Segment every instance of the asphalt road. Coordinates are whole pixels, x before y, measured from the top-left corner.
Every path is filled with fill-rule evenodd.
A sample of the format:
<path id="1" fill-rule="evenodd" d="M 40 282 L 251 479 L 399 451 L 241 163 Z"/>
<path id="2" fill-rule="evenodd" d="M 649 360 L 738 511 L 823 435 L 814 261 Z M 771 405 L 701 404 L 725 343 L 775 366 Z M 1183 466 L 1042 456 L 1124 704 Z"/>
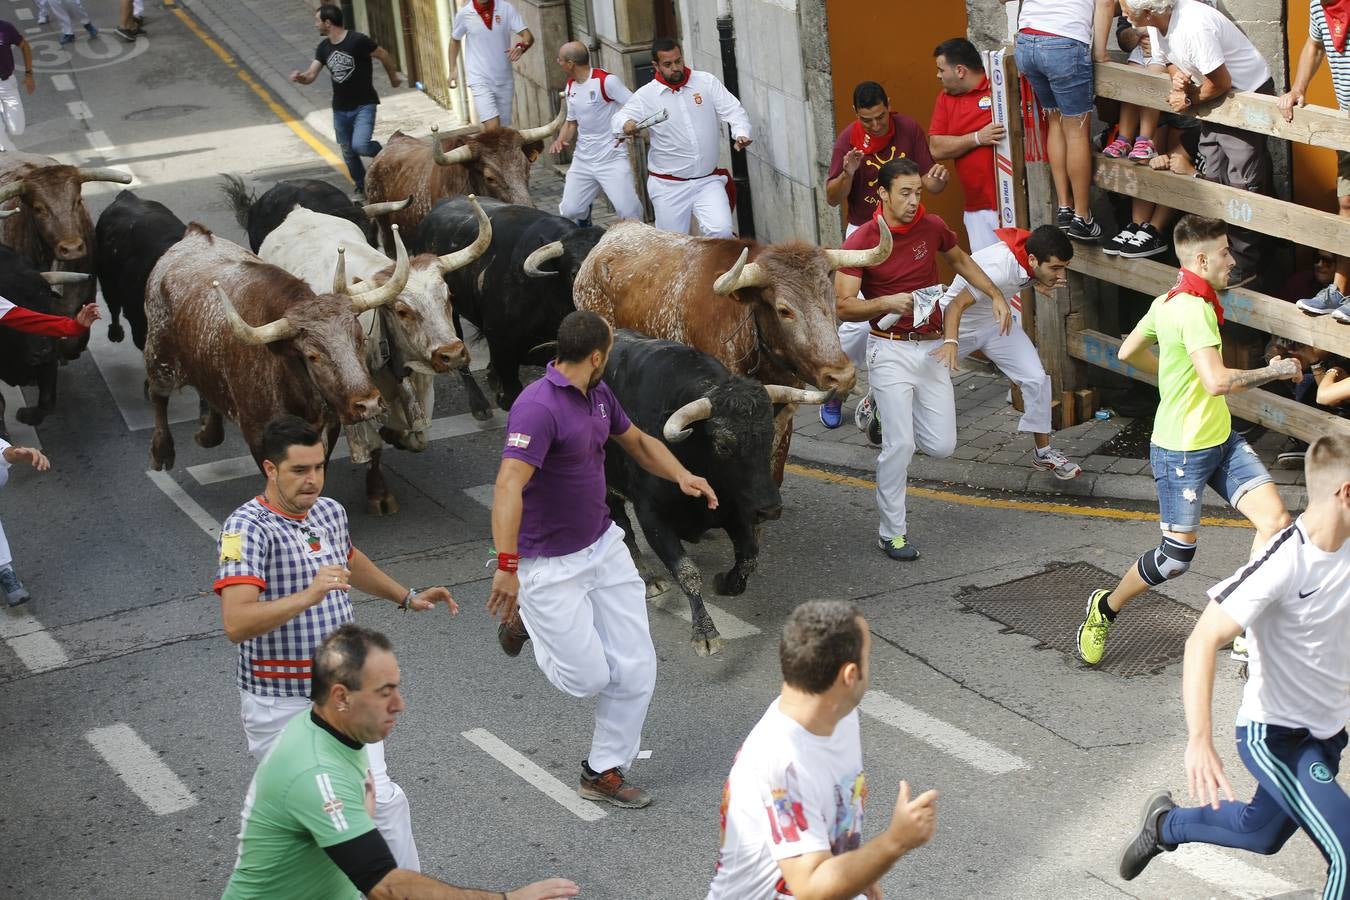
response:
<path id="1" fill-rule="evenodd" d="M 483 606 L 488 586 L 489 513 L 482 500 L 496 469 L 502 422 L 473 423 L 455 381 L 442 379 L 436 413 L 448 433 L 423 454 L 385 454 L 402 510 L 388 519 L 366 514 L 362 471 L 343 460 L 333 463 L 326 492 L 348 506 L 356 544 L 406 584 L 450 586 L 463 612 L 402 615 L 382 601 L 359 601 L 358 620 L 389 632 L 399 653 L 409 707 L 388 743 L 390 770 L 408 793 L 425 871 L 456 883 L 504 888 L 556 873 L 576 879 L 590 898 L 701 898 L 715 858 L 720 788 L 738 744 L 777 691 L 776 630 L 793 604 L 812 597 L 850 597 L 862 606 L 873 632 L 872 685 L 862 725 L 870 793 L 865 837 L 887 822 L 899 780 L 942 791 L 937 839 L 898 864 L 883 883 L 888 897 L 1171 898 L 1309 896 L 1322 885 L 1323 861 L 1301 834 L 1272 859 L 1192 847 L 1164 857 L 1130 885 L 1115 877 L 1116 853 L 1155 785 L 1185 792 L 1178 662 L 1132 678 L 1094 670 L 961 604 L 962 589 L 1007 583 L 1060 563 L 1085 562 L 1116 573 L 1157 540 L 1156 524 L 1080 508 L 1055 514 L 937 493 L 913 499 L 911 517 L 923 560 L 897 565 L 874 550 L 876 509 L 865 485 L 795 470 L 784 484 L 785 515 L 768 529 L 765 555 L 745 597 L 710 598 L 728 644 L 718 658 L 694 657 L 679 595 L 658 600 L 650 619 L 662 667 L 642 746 L 651 752 L 631 773 L 657 797 L 651 808 L 584 820 L 484 750 L 492 736 L 571 789 L 589 740 L 590 704 L 554 692 L 528 657 L 503 658 Z M 60 409 L 36 433 L 54 468 L 43 477 L 15 470 L 0 502 L 19 568 L 35 599 L 19 613 L 0 614 L 0 893 L 7 897 L 217 897 L 233 864 L 240 806 L 252 768 L 238 719 L 234 649 L 220 632 L 210 528 L 261 487 L 236 430 L 211 451 L 193 444 L 193 398 L 176 403 L 177 467 L 163 479 L 147 477 L 150 413 L 140 394 L 140 358 L 130 344 L 109 345 L 100 322 L 91 352 L 62 370 Z M 163 12 L 133 50 L 110 36 L 60 51 L 52 31 L 30 36 L 38 51 L 39 93 L 26 99 L 30 125 L 22 147 L 77 162 L 124 166 L 137 177 L 133 189 L 235 241 L 243 235 L 217 194 L 217 174 L 232 171 L 263 185 L 299 174 L 334 175 L 325 162 L 176 17 Z M 1167 595 L 1198 609 L 1205 589 L 1245 560 L 1251 532 L 1218 526 L 1205 531 L 1195 569 Z M 1085 597 L 1051 587 L 1041 600 L 1063 634 L 1076 629 Z M 1215 721 L 1232 722 L 1240 689 L 1234 665 L 1221 663 Z M 706 574 L 727 566 L 730 545 L 719 537 L 693 548 Z M 1239 791 L 1253 788 L 1221 726 L 1218 743 Z M 91 184 L 84 194 L 96 216 L 118 187 Z M 5 2 L 0 13 L 26 28 L 25 3 Z M 112 0 L 89 3 L 102 22 L 112 22 Z"/>

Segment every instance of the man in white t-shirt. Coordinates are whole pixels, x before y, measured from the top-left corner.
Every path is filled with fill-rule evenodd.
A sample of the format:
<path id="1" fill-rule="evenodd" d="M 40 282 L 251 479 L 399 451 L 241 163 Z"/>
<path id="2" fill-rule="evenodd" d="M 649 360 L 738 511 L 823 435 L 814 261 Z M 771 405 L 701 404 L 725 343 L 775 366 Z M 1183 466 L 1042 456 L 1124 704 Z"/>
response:
<path id="1" fill-rule="evenodd" d="M 559 153 L 575 140 L 576 146 L 566 177 L 558 214 L 589 225 L 591 204 L 602 189 L 619 219 L 642 220 L 642 207 L 636 192 L 633 173 L 626 144 L 615 140 L 611 127 L 612 116 L 633 94 L 618 77 L 590 64 L 590 53 L 582 43 L 574 41 L 564 44 L 558 51 L 557 63 L 568 77 L 565 90 L 567 114 L 566 123 L 549 149 L 550 153 Z"/>
<path id="2" fill-rule="evenodd" d="M 862 766 L 858 706 L 868 686 L 870 638 L 867 624 L 854 604 L 819 600 L 798 605 L 784 624 L 779 651 L 784 682 L 780 694 L 746 738 L 733 763 L 721 802 L 721 844 L 707 900 L 780 900 L 796 896 L 879 897 L 878 881 L 902 855 L 927 843 L 935 832 L 937 792 L 930 790 L 911 801 L 909 785 L 903 780 L 890 824 L 869 842 L 862 842 L 866 781 Z"/>
<path id="3" fill-rule="evenodd" d="M 940 301 L 945 316 L 953 303 L 960 309 L 958 343 L 941 345 L 934 353 L 955 372 L 960 360 L 979 350 L 1022 390 L 1025 406 L 1018 430 L 1032 434 L 1035 447 L 1031 461 L 1032 467 L 1050 472 L 1059 480 L 1071 480 L 1081 474 L 1081 467 L 1050 445 L 1052 386 L 1036 349 L 1020 323 L 1018 294 L 1029 285 L 1045 295 L 1066 284 L 1066 270 L 1074 252 L 1070 240 L 1054 225 L 1044 225 L 1031 232 L 1015 228 L 995 229 L 995 243 L 971 254 L 974 262 L 1000 290 L 1014 311 L 1010 329 L 1004 330 L 995 315 L 991 299 L 970 285 L 958 274 Z"/>
<path id="4" fill-rule="evenodd" d="M 534 38 L 520 14 L 508 0 L 470 0 L 454 14 L 448 54 L 451 89 L 456 87 L 456 74 L 461 40 L 468 38 L 465 54 L 465 80 L 484 130 L 511 126 L 514 89 L 512 65 L 534 44 Z"/>
<path id="5" fill-rule="evenodd" d="M 1193 841 L 1273 855 L 1299 828 L 1307 833 L 1329 864 L 1324 898 L 1350 898 L 1350 797 L 1336 781 L 1350 717 L 1350 436 L 1324 436 L 1312 444 L 1304 458 L 1309 506 L 1295 522 L 1278 533 L 1249 564 L 1210 590 L 1208 605 L 1187 642 L 1183 674 L 1183 694 L 1189 738 L 1184 760 L 1191 797 L 1206 805 L 1176 808 L 1169 792 L 1156 792 L 1146 804 L 1142 823 L 1120 857 L 1120 877 L 1131 881 L 1161 852 Z M 1259 785 L 1251 802 L 1237 803 L 1212 740 L 1211 712 L 1216 652 L 1245 630 L 1250 652 L 1249 673 L 1236 725 L 1237 752 Z"/>
<path id="6" fill-rule="evenodd" d="M 1153 28 L 1158 37 L 1153 54 L 1165 58 L 1174 83 L 1167 102 L 1175 112 L 1182 113 L 1234 90 L 1274 95 L 1274 85 L 1267 61 L 1237 26 L 1221 12 L 1200 0 L 1122 0 L 1120 8 L 1135 28 Z M 1202 120 L 1198 150 L 1203 162 L 1203 179 L 1256 193 L 1271 194 L 1271 162 L 1265 135 Z M 1230 274 L 1229 288 L 1239 287 L 1254 280 L 1260 270 L 1261 244 L 1258 233 L 1230 226 L 1229 235 L 1230 250 L 1238 266 Z"/>

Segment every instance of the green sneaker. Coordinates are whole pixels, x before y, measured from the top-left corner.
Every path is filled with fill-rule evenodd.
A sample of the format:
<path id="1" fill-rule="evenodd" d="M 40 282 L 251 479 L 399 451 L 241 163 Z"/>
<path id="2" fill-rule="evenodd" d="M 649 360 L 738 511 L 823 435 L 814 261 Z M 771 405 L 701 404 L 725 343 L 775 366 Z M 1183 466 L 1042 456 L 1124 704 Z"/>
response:
<path id="1" fill-rule="evenodd" d="M 1104 656 L 1107 636 L 1112 624 L 1099 609 L 1099 601 L 1111 592 L 1107 590 L 1097 590 L 1091 593 L 1087 606 L 1085 618 L 1078 630 L 1077 636 L 1080 660 L 1089 665 L 1098 665 Z"/>
<path id="2" fill-rule="evenodd" d="M 878 538 L 878 548 L 888 555 L 892 559 L 902 561 L 911 561 L 919 558 L 919 551 L 902 535 L 894 537 L 888 540 L 883 538 Z"/>

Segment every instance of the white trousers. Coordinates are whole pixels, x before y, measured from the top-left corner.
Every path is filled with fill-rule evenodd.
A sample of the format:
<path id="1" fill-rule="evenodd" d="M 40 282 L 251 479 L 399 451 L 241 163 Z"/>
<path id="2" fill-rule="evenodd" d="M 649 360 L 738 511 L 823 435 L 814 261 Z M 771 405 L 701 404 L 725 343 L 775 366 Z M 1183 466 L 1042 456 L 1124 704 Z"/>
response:
<path id="1" fill-rule="evenodd" d="M 628 768 L 640 748 L 641 731 L 655 686 L 657 661 L 649 630 L 644 583 L 623 540 L 623 531 L 613 523 L 593 545 L 562 557 L 533 557 L 520 560 L 520 613 L 529 632 L 538 667 L 556 688 L 576 698 L 597 697 L 592 744 L 586 761 L 598 773 L 614 767 Z"/>
<path id="2" fill-rule="evenodd" d="M 8 543 L 3 526 L 3 522 L 0 522 L 0 568 L 10 565 L 13 561 L 9 543 Z M 3 487 L 7 482 L 9 475 L 9 466 L 0 462 L 0 487 Z"/>
<path id="3" fill-rule="evenodd" d="M 916 448 L 935 458 L 947 457 L 954 451 L 956 442 L 954 395 L 948 369 L 930 355 L 940 342 L 894 341 L 869 335 L 867 355 L 872 393 L 882 423 L 882 449 L 877 459 L 876 492 L 880 516 L 879 536 L 884 539 L 907 535 L 906 497 L 908 468 Z"/>
<path id="4" fill-rule="evenodd" d="M 501 127 L 509 127 L 512 123 L 512 110 L 514 91 L 514 81 L 501 84 L 469 84 L 469 88 L 480 122 L 495 118 L 499 118 Z"/>
<path id="5" fill-rule="evenodd" d="M 1015 321 L 1010 334 L 1000 335 L 998 323 L 990 316 L 961 317 L 958 351 L 961 359 L 979 349 L 1010 379 L 1022 389 L 1025 410 L 1018 426 L 1018 431 L 1036 434 L 1048 434 L 1051 430 L 1051 407 L 1052 391 L 1050 378 L 1044 369 L 1036 349 L 1026 332 Z"/>
<path id="6" fill-rule="evenodd" d="M 969 252 L 973 254 L 1000 241 L 994 231 L 999 228 L 999 216 L 997 210 L 977 210 L 964 212 L 963 219 L 969 242 Z"/>
<path id="7" fill-rule="evenodd" d="M 400 868 L 420 871 L 420 860 L 412 832 L 409 803 L 401 787 L 389 779 L 385 758 L 383 741 L 366 745 L 370 773 L 374 783 L 376 799 L 375 822 Z M 262 697 L 240 689 L 241 715 L 250 754 L 260 763 L 275 743 L 288 723 L 297 715 L 308 713 L 312 705 L 309 699 L 301 697 Z"/>
<path id="8" fill-rule="evenodd" d="M 558 215 L 574 220 L 584 219 L 597 195 L 602 189 L 619 219 L 641 221 L 643 217 L 643 210 L 636 191 L 632 169 L 626 155 L 597 163 L 574 158 L 568 169 Z"/>
<path id="9" fill-rule="evenodd" d="M 55 19 L 63 34 L 74 34 L 76 24 L 82 25 L 91 22 L 90 17 L 83 4 L 82 0 L 48 0 L 47 4 L 50 11 L 51 17 Z"/>
<path id="10" fill-rule="evenodd" d="M 21 96 L 20 71 L 17 67 L 15 73 L 6 79 L 0 80 L 0 151 L 14 150 L 15 146 L 9 138 L 23 133 L 26 126 L 25 114 Z"/>
<path id="11" fill-rule="evenodd" d="M 654 227 L 670 232 L 690 234 L 690 215 L 698 220 L 700 235 L 707 237 L 733 237 L 732 213 L 726 190 L 726 178 L 718 174 L 685 181 L 674 181 L 648 176 L 647 187 L 655 215 Z"/>

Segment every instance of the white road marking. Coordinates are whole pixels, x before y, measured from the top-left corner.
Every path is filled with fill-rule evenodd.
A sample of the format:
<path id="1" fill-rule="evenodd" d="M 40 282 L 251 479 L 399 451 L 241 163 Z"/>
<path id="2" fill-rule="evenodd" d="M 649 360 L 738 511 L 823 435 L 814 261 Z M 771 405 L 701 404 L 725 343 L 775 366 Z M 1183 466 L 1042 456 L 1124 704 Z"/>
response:
<path id="1" fill-rule="evenodd" d="M 762 633 L 760 629 L 736 617 L 725 610 L 705 600 L 704 605 L 708 613 L 712 617 L 720 635 L 725 640 L 733 640 L 757 635 Z M 693 623 L 687 597 L 670 576 L 666 575 L 672 582 L 672 587 L 660 595 L 648 599 L 648 603 L 687 622 Z"/>
<path id="2" fill-rule="evenodd" d="M 255 475 L 259 472 L 251 456 L 240 456 L 189 467 L 187 471 L 200 485 L 208 485 Z M 494 412 L 493 418 L 483 422 L 476 420 L 470 413 L 434 419 L 428 429 L 428 439 L 434 441 L 502 428 L 505 420 L 504 414 Z M 350 450 L 344 437 L 335 449 L 329 461 L 350 458 Z"/>
<path id="3" fill-rule="evenodd" d="M 80 120 L 88 120 L 93 118 L 93 114 L 86 103 L 82 101 L 67 102 L 67 108 L 73 118 Z"/>
<path id="4" fill-rule="evenodd" d="M 24 34 L 27 36 L 35 36 L 42 33 L 43 29 L 40 27 L 31 27 L 24 29 Z"/>
<path id="5" fill-rule="evenodd" d="M 148 470 L 146 474 L 157 487 L 214 541 L 219 539 L 220 529 L 219 524 L 209 513 L 187 494 L 185 490 L 176 482 L 168 472 Z"/>
<path id="6" fill-rule="evenodd" d="M 21 609 L 0 612 L 0 636 L 31 672 L 43 672 L 65 666 L 69 660 L 63 649 L 31 614 Z"/>
<path id="7" fill-rule="evenodd" d="M 15 17 L 21 21 L 28 21 L 33 19 L 33 14 L 31 10 L 23 7 L 16 7 L 14 10 Z"/>
<path id="8" fill-rule="evenodd" d="M 130 326 L 123 321 L 126 336 L 120 344 L 108 340 L 106 328 L 101 322 L 90 331 L 89 351 L 129 431 L 139 431 L 152 428 L 154 423 L 153 407 L 145 397 L 144 386 L 146 375 L 143 354 L 131 343 Z M 169 422 L 173 423 L 194 420 L 198 415 L 195 391 L 183 390 L 172 394 L 169 401 Z"/>
<path id="9" fill-rule="evenodd" d="M 463 493 L 490 511 L 493 503 L 495 487 L 495 483 L 489 483 L 464 489 Z"/>
<path id="10" fill-rule="evenodd" d="M 166 815 L 188 809 L 196 805 L 198 800 L 152 748 L 142 740 L 130 726 L 121 723 L 88 731 L 84 737 L 129 788 L 157 815 Z"/>
<path id="11" fill-rule="evenodd" d="M 1284 895 L 1296 891 L 1298 887 L 1223 850 L 1199 844 L 1186 844 L 1173 853 L 1166 855 L 1162 861 L 1214 886 L 1236 898 L 1260 898 Z"/>
<path id="12" fill-rule="evenodd" d="M 92 150 L 98 153 L 106 154 L 115 148 L 109 137 L 103 130 L 95 130 L 86 133 L 85 137 L 90 145 Z"/>
<path id="13" fill-rule="evenodd" d="M 66 92 L 73 90 L 75 86 L 73 79 L 68 74 L 54 74 L 51 78 L 54 87 L 57 91 Z"/>
<path id="14" fill-rule="evenodd" d="M 581 798 L 574 789 L 569 787 L 487 730 L 479 728 L 464 732 L 462 736 L 579 818 L 585 821 L 597 821 L 608 814 L 596 804 Z"/>
<path id="15" fill-rule="evenodd" d="M 637 755 L 637 759 L 643 760 L 652 758 L 652 750 L 640 750 Z"/>
<path id="16" fill-rule="evenodd" d="M 986 773 L 998 775 L 1030 767 L 1026 761 L 960 729 L 907 704 L 879 690 L 872 689 L 865 694 L 860 707 L 864 713 L 914 737 Z"/>
<path id="17" fill-rule="evenodd" d="M 41 450 L 41 444 L 35 429 L 18 421 L 15 415 L 19 409 L 28 405 L 20 389 L 0 382 L 0 397 L 3 397 L 5 424 L 8 431 L 10 443 L 17 446 L 28 446 Z"/>

